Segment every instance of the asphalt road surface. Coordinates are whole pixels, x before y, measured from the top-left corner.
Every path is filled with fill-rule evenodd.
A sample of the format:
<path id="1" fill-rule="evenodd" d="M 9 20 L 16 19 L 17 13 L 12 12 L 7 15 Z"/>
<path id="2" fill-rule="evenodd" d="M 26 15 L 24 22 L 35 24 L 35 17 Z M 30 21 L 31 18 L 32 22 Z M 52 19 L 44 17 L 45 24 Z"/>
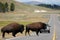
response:
<path id="1" fill-rule="evenodd" d="M 58 18 L 58 15 L 55 14 L 54 17 L 54 22 L 55 28 L 56 40 L 60 40 L 60 22 Z"/>
<path id="2" fill-rule="evenodd" d="M 50 31 L 52 32 L 48 33 L 39 33 L 39 36 L 38 36 L 34 33 L 29 33 L 33 35 L 30 36 L 28 35 L 26 36 L 21 37 L 23 36 L 20 37 L 16 37 L 8 39 L 5 40 L 60 40 L 60 30 L 59 32 L 60 26 L 59 28 L 60 24 L 58 18 L 59 17 L 55 14 L 51 14 L 50 17 L 49 23 L 47 23 L 51 26 Z"/>

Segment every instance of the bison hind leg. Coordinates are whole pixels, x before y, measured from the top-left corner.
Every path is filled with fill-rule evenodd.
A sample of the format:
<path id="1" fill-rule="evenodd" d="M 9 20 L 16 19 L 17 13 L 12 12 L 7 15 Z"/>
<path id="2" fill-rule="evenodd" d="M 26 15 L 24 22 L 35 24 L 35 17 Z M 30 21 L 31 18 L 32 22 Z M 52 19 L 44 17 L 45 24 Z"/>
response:
<path id="1" fill-rule="evenodd" d="M 30 30 L 26 30 L 25 33 L 26 36 L 27 31 L 30 37 L 30 32 L 29 34 Z"/>
<path id="2" fill-rule="evenodd" d="M 27 32 L 28 31 L 25 31 L 25 37 Z"/>
<path id="3" fill-rule="evenodd" d="M 30 30 L 28 30 L 28 33 L 30 37 L 30 32 L 29 34 Z"/>

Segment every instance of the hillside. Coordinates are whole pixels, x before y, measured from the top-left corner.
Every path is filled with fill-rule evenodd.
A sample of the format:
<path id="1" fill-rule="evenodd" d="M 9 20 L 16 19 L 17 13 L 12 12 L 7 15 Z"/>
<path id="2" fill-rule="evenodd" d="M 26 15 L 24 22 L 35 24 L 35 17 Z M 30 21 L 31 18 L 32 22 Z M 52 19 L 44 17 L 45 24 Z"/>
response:
<path id="1" fill-rule="evenodd" d="M 50 14 L 50 13 L 52 14 L 52 13 L 60 13 L 60 11 L 57 10 L 57 11 L 55 10 L 55 11 L 51 9 L 48 8 L 45 8 L 45 7 L 33 6 L 33 5 L 23 4 L 24 3 L 16 2 L 16 1 L 8 0 L 8 1 L 7 0 L 3 0 L 3 3 L 7 1 L 10 4 L 11 2 L 14 2 L 15 5 L 15 11 L 14 12 L 7 12 L 5 14 L 0 14 L 0 21 L 5 21 L 6 20 L 6 21 L 14 21 L 15 20 L 15 21 L 34 21 L 35 20 L 35 21 L 41 21 L 42 20 L 42 21 L 45 20 L 45 21 L 49 19 L 49 17 L 48 14 Z M 38 11 L 38 13 L 35 12 L 35 11 Z M 43 12 L 39 12 L 39 10 Z M 40 19 L 42 19 L 40 20 Z M 1 1 L 1 0 L 0 0 Z M 46 11 L 47 11 L 47 12 Z M 45 18 L 45 19 L 44 18 Z M 46 18 L 47 18 L 47 19 Z M 46 19 L 46 20 L 45 19 Z"/>
<path id="2" fill-rule="evenodd" d="M 34 12 L 34 10 L 51 10 L 52 9 L 44 8 L 45 7 L 31 6 L 31 5 L 23 4 L 24 3 L 16 2 L 16 1 L 11 1 L 11 0 L 8 1 L 6 2 L 9 2 L 9 5 L 11 2 L 14 2 L 15 3 L 15 11 L 14 12 L 8 12 L 4 14 L 0 14 L 0 21 L 5 21 L 6 20 L 6 21 L 14 21 L 15 20 L 15 21 L 29 21 L 30 22 L 30 21 L 42 21 L 42 20 L 45 20 L 45 21 L 48 20 L 49 17 L 46 19 L 46 17 L 45 17 L 46 15 L 44 15 L 42 14 L 42 15 L 40 13 L 38 14 Z M 3 1 L 3 2 L 5 2 Z M 42 19 L 40 20 L 40 19 Z M 10 2 L 9 1 L 10 1 Z M 34 18 L 34 19 L 33 18 Z"/>
<path id="3" fill-rule="evenodd" d="M 35 1 L 31 1 L 29 2 L 24 2 L 25 4 L 34 5 L 43 4 L 41 2 Z"/>
<path id="4" fill-rule="evenodd" d="M 53 10 L 48 8 L 36 6 L 26 4 L 20 3 L 15 1 L 16 9 L 18 11 L 25 11 L 23 12 L 27 11 L 25 12 L 30 12 L 30 13 L 35 11 L 33 10 L 49 10 L 47 11 L 51 10 L 49 11 Z"/>
<path id="5" fill-rule="evenodd" d="M 17 12 L 28 13 L 33 13 L 35 9 L 36 10 L 43 10 L 52 11 L 52 9 L 44 7 L 36 6 L 25 4 L 12 0 L 2 0 L 4 1 L 0 0 L 0 2 L 4 2 L 2 3 L 8 2 L 9 4 L 13 2 L 14 4 L 15 2 L 15 14 L 16 12 L 19 13 Z"/>
<path id="6" fill-rule="evenodd" d="M 37 9 L 40 10 L 51 10 L 51 9 L 43 7 L 36 6 L 25 4 L 15 1 L 11 0 L 0 0 L 0 2 L 4 2 L 2 3 L 8 2 L 9 4 L 13 2 L 15 3 L 16 11 L 21 11 L 24 10 L 22 11 L 32 12 Z"/>

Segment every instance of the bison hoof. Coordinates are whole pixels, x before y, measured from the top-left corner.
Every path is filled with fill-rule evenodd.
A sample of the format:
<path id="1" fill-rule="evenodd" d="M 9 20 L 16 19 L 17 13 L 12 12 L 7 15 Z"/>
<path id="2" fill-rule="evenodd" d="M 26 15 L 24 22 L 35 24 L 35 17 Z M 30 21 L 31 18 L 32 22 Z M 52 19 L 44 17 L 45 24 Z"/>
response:
<path id="1" fill-rule="evenodd" d="M 42 33 L 42 31 L 39 32 Z"/>
<path id="2" fill-rule="evenodd" d="M 50 33 L 50 30 L 48 30 L 48 33 Z"/>

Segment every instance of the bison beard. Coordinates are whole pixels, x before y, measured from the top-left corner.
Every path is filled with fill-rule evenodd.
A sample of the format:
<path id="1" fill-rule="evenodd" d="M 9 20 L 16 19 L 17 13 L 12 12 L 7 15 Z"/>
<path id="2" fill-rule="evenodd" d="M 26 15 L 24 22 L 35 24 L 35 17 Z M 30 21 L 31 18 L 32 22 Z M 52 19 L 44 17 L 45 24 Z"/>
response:
<path id="1" fill-rule="evenodd" d="M 39 31 L 41 34 L 41 29 L 44 29 L 44 31 L 47 27 L 46 28 L 47 24 L 40 22 L 36 22 L 34 23 L 33 23 L 26 25 L 26 29 L 25 34 L 26 36 L 27 31 L 30 36 L 29 31 L 30 33 L 30 29 L 31 31 L 35 31 L 38 36 Z"/>
<path id="2" fill-rule="evenodd" d="M 13 23 L 9 24 L 1 29 L 3 39 L 5 37 L 5 33 L 9 33 L 7 34 L 12 33 L 13 36 L 15 37 L 15 36 L 18 32 L 22 33 L 24 30 L 24 25 L 16 23 Z"/>

